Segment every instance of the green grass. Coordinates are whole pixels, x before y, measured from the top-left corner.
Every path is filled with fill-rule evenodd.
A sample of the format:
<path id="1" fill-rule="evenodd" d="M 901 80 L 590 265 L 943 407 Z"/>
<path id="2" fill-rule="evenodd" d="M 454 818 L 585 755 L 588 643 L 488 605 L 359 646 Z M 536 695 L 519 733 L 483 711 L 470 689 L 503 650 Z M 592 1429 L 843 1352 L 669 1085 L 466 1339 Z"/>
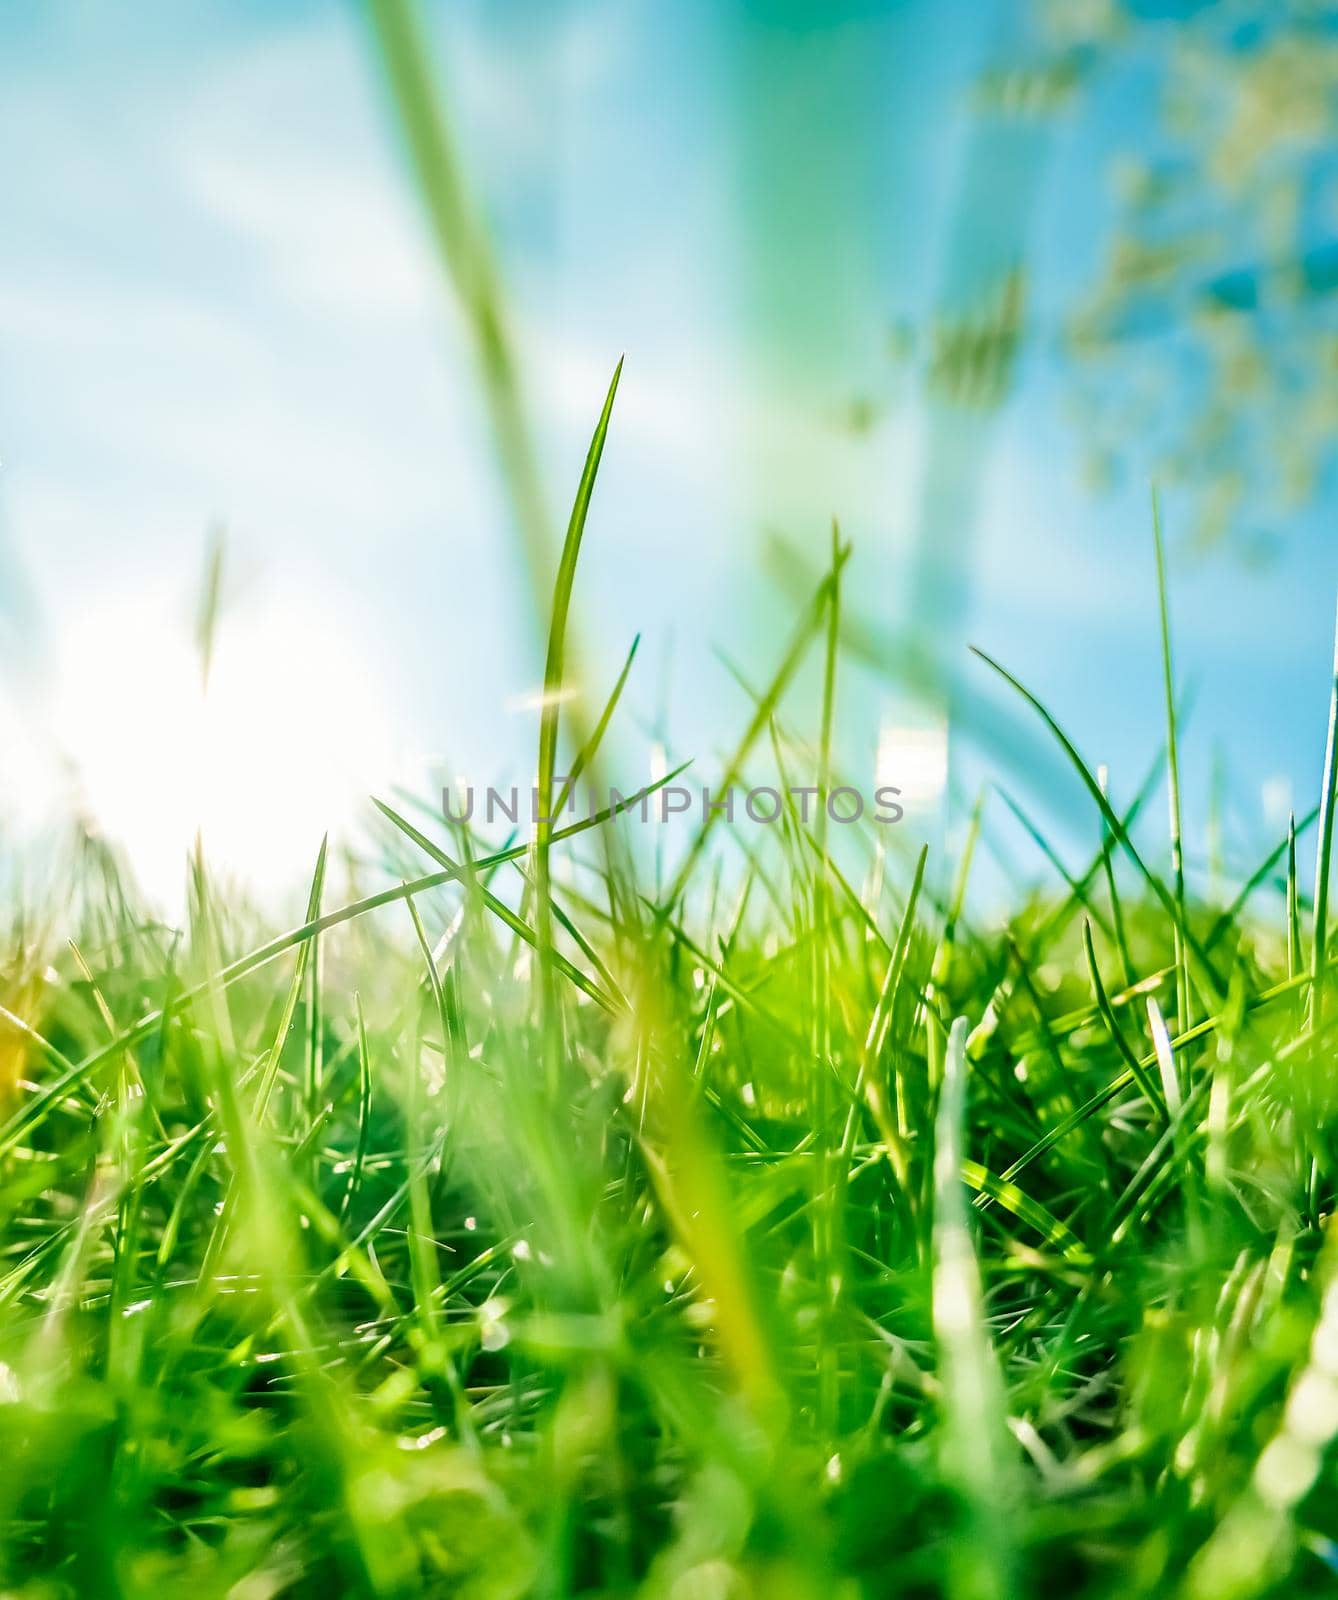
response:
<path id="1" fill-rule="evenodd" d="M 651 1600 L 861 1600 L 865 1597 L 1180 1596 L 1190 1600 L 1338 1591 L 1338 1238 L 1338 1093 L 1327 907 L 1338 769 L 1338 669 L 1320 794 L 1255 869 L 1200 893 L 1184 872 L 1180 715 L 1160 527 L 1153 509 L 1167 732 L 1142 787 L 1116 800 L 1035 691 L 980 654 L 1091 801 L 1093 853 L 1075 865 L 1004 792 L 982 797 L 956 860 L 929 859 L 909 827 L 831 830 L 791 806 L 764 830 L 709 815 L 666 861 L 620 816 L 538 827 L 534 840 L 488 839 L 405 802 L 378 802 L 383 829 L 370 862 L 316 844 L 302 923 L 278 932 L 195 859 L 184 926 L 163 926 L 108 848 L 92 837 L 0 920 L 0 1595 L 29 1597 L 644 1596 Z M 446 276 L 463 309 L 535 607 L 548 629 L 538 789 L 601 775 L 636 641 L 602 709 L 564 700 L 579 645 L 577 558 L 618 382 L 615 374 L 560 551 L 544 504 L 499 282 L 405 0 L 375 0 L 372 27 Z M 831 556 L 713 784 L 839 782 L 842 670 L 856 628 L 841 606 L 851 552 L 834 529 Z M 1001 914 L 982 913 L 970 866 L 1007 811 L 1033 840 L 1045 883 Z M 207 678 L 221 571 L 214 549 L 197 628 Z M 790 723 L 805 668 L 822 675 L 816 728 Z M 1169 836 L 1147 822 L 1167 778 Z"/>
<path id="2" fill-rule="evenodd" d="M 335 904 L 336 863 L 321 844 L 302 925 L 276 936 L 195 859 L 185 927 L 156 922 L 107 848 L 90 838 L 36 905 L 11 906 L 0 975 L 5 1114 L 0 1137 L 0 1586 L 20 1596 L 540 1595 L 785 1596 L 1255 1595 L 1338 1590 L 1333 1440 L 1338 1434 L 1338 1245 L 1330 1239 L 1338 1120 L 1323 889 L 1333 846 L 1333 725 L 1318 808 L 1316 883 L 1298 884 L 1295 830 L 1218 906 L 1183 882 L 1177 788 L 1169 842 L 1139 825 L 1148 786 L 1121 813 L 1038 697 L 985 657 L 1013 685 L 1090 794 L 1098 849 L 1075 870 L 1023 815 L 1054 885 L 986 922 L 971 910 L 971 850 L 994 810 L 978 807 L 957 869 L 907 849 L 908 827 L 836 842 L 790 807 L 775 829 L 703 824 L 657 895 L 618 816 L 540 828 L 532 846 L 411 820 L 382 802 L 381 889 Z M 725 769 L 835 780 L 844 546 L 834 535 L 831 565 Z M 609 390 L 559 564 L 538 761 L 542 792 L 556 789 L 566 632 L 579 544 L 614 398 Z M 822 718 L 811 741 L 785 722 L 786 690 L 810 649 L 820 655 Z M 574 764 L 592 770 L 628 675 L 625 667 Z M 1164 579 L 1158 547 L 1170 750 L 1177 740 Z"/>

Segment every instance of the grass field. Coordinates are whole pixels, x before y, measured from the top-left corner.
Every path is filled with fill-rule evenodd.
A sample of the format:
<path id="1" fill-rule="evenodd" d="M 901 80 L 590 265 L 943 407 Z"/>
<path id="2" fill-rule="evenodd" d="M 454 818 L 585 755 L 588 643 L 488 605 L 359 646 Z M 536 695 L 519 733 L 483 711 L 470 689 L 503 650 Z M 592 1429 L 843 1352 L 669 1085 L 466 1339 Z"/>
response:
<path id="1" fill-rule="evenodd" d="M 821 820 L 736 833 L 736 867 L 720 870 L 721 818 L 654 882 L 628 849 L 627 819 L 548 825 L 500 850 L 431 814 L 384 809 L 386 886 L 343 902 L 322 847 L 302 926 L 277 936 L 195 861 L 185 928 L 155 922 L 104 845 L 86 838 L 58 877 L 13 899 L 4 936 L 0 1179 L 0 1586 L 21 1596 L 641 1595 L 687 1600 L 823 1596 L 1183 1595 L 1207 1600 L 1338 1587 L 1332 1439 L 1338 1434 L 1338 1248 L 1328 1234 L 1335 1189 L 1332 956 L 1326 937 L 1335 768 L 1332 716 L 1322 796 L 1300 826 L 1311 873 L 1288 838 L 1215 904 L 1187 892 L 1181 867 L 1177 735 L 1168 629 L 1166 740 L 1143 793 L 1113 804 L 1038 701 L 1014 687 L 1090 794 L 1097 849 L 1004 919 L 978 920 L 968 892 L 975 829 L 953 871 L 897 847 L 838 865 Z M 780 674 L 759 701 L 728 770 L 834 778 L 843 548 L 838 545 L 799 634 L 824 675 L 820 726 L 788 727 Z M 540 794 L 555 797 L 568 613 L 607 408 L 576 501 L 555 588 L 538 764 Z M 622 680 L 579 754 L 593 772 Z M 1158 826 L 1169 776 L 1171 839 Z"/>

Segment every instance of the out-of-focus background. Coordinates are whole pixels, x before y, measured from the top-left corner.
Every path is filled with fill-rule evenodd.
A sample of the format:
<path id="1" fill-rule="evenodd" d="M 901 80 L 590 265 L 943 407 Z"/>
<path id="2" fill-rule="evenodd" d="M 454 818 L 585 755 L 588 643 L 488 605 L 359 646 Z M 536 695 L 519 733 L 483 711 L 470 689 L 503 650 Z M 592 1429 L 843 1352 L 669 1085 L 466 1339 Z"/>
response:
<path id="1" fill-rule="evenodd" d="M 1332 646 L 1338 421 L 1338 7 L 1097 0 L 769 0 L 478 0 L 421 9 L 428 58 L 473 203 L 487 221 L 547 500 L 561 524 L 614 361 L 628 359 L 578 575 L 584 666 L 598 701 L 639 630 L 643 642 L 622 718 L 617 778 L 643 782 L 657 742 L 708 767 L 748 714 L 747 683 L 765 681 L 829 552 L 833 515 L 855 546 L 846 590 L 854 651 L 843 684 L 840 755 L 846 771 L 900 781 L 931 832 L 993 777 L 1066 836 L 1071 797 L 964 647 L 978 641 L 1039 691 L 1126 800 L 1154 757 L 1163 722 L 1149 484 L 1161 487 L 1179 668 L 1187 686 L 1186 792 L 1196 838 L 1241 865 L 1317 793 Z M 3 828 L 22 839 L 75 810 L 124 846 L 151 893 L 172 897 L 197 828 L 213 858 L 260 885 L 301 879 L 323 829 L 355 834 L 369 793 L 441 774 L 529 782 L 543 654 L 465 317 L 438 260 L 370 18 L 352 3 L 137 4 L 17 0 L 0 11 L 0 761 Z"/>

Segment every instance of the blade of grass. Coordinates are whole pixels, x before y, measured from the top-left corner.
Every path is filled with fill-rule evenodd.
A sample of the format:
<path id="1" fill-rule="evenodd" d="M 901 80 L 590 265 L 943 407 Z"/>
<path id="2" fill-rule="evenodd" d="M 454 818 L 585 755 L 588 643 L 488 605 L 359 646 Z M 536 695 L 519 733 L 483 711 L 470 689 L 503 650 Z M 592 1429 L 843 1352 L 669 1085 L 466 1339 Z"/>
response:
<path id="1" fill-rule="evenodd" d="M 1173 887 L 1178 916 L 1173 929 L 1177 971 L 1177 1002 L 1178 1024 L 1181 1031 L 1191 1026 L 1189 976 L 1184 937 L 1187 927 L 1177 729 L 1172 651 L 1164 545 L 1162 532 L 1159 497 L 1154 484 L 1151 497 L 1167 733 L 1168 799 Z"/>
<path id="2" fill-rule="evenodd" d="M 1192 971 L 1212 1011 L 1219 1011 L 1222 1004 L 1222 987 L 1210 961 L 1182 917 L 1179 905 L 1162 880 L 1147 865 L 1077 749 L 1040 700 L 1003 666 L 979 647 L 970 646 L 971 651 L 1023 697 L 1038 715 L 1058 742 L 1103 816 L 1113 835 L 1137 868 L 1150 889 L 1179 929 L 1187 951 L 1194 959 Z"/>
<path id="3" fill-rule="evenodd" d="M 943 1413 L 939 1450 L 944 1476 L 960 1495 L 967 1525 L 949 1550 L 949 1590 L 959 1600 L 1000 1600 L 1016 1592 L 1016 1565 L 1009 1510 L 1013 1470 L 1002 1379 L 988 1330 L 980 1273 L 969 1221 L 970 1211 L 963 1184 L 965 1116 L 968 1068 L 966 1019 L 956 1018 L 949 1033 L 935 1127 L 932 1305 L 934 1334 L 939 1353 Z"/>
<path id="4" fill-rule="evenodd" d="M 616 365 L 579 481 L 554 584 L 544 678 L 544 702 L 541 716 L 538 761 L 539 812 L 534 841 L 536 927 L 538 938 L 540 1023 L 550 1097 L 557 1097 L 557 1035 L 553 1012 L 552 963 L 552 903 L 549 854 L 553 820 L 553 802 L 566 632 L 580 548 L 623 365 L 621 358 Z"/>
<path id="5" fill-rule="evenodd" d="M 1323 1026 L 1324 990 L 1326 970 L 1328 898 L 1333 846 L 1335 801 L 1338 796 L 1338 621 L 1336 621 L 1334 660 L 1321 795 L 1313 905 L 1312 984 L 1311 1019 L 1316 1032 Z"/>
<path id="6" fill-rule="evenodd" d="M 480 370 L 486 406 L 505 489 L 511 500 L 528 578 L 534 620 L 541 628 L 546 614 L 553 567 L 553 533 L 519 381 L 502 288 L 485 229 L 474 208 L 430 70 L 428 52 L 410 0 L 371 0 L 368 12 L 440 259 L 463 311 Z"/>
<path id="7" fill-rule="evenodd" d="M 832 1180 L 830 1085 L 831 1071 L 831 889 L 824 872 L 814 873 L 814 999 L 811 1056 L 811 1089 L 817 1149 L 815 1168 L 816 1202 L 813 1213 L 813 1250 L 819 1293 L 818 1354 L 818 1413 L 820 1426 L 829 1432 L 836 1420 L 838 1372 L 832 1339 L 834 1319 L 840 1292 L 837 1209 L 839 1193 Z M 826 860 L 840 612 L 840 578 L 844 561 L 838 527 L 833 523 L 827 630 L 824 663 L 819 754 L 817 836 L 820 862 Z"/>
<path id="8" fill-rule="evenodd" d="M 831 601 L 833 589 L 833 573 L 828 573 L 819 585 L 792 636 L 781 663 L 766 690 L 758 699 L 747 727 L 725 768 L 719 784 L 721 793 L 738 783 L 749 754 L 758 739 L 767 728 L 786 689 L 802 661 Z M 713 810 L 706 815 L 663 898 L 671 906 L 679 900 L 720 813 Z M 836 568 L 843 567 L 849 553 L 847 548 L 840 557 Z"/>
<path id="9" fill-rule="evenodd" d="M 1127 1041 L 1116 1017 L 1103 983 L 1093 943 L 1090 923 L 1084 921 L 1083 928 L 1084 949 L 1098 1009 L 1108 1032 L 1156 1116 L 1164 1123 L 1174 1113 L 1169 1101 L 1159 1097 L 1139 1058 Z"/>
<path id="10" fill-rule="evenodd" d="M 355 1003 L 359 1076 L 358 1117 L 357 1136 L 354 1159 L 349 1172 L 349 1178 L 340 1206 L 339 1217 L 342 1222 L 349 1214 L 355 1202 L 362 1182 L 370 1136 L 370 1121 L 372 1097 L 372 1076 L 364 1013 L 360 995 L 354 994 Z"/>

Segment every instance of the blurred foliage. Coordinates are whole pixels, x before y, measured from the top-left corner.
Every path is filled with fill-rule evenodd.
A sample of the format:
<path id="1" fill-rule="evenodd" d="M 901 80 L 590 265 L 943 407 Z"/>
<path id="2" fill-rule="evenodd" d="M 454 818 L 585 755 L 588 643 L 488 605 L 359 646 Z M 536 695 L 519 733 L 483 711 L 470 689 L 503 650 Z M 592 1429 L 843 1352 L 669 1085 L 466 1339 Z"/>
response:
<path id="1" fill-rule="evenodd" d="M 1338 5 L 1314 0 L 1155 5 L 1128 0 L 1033 0 L 1029 14 L 977 80 L 971 103 L 977 123 L 973 160 L 988 173 L 994 158 L 992 131 L 1019 124 L 1090 141 L 1104 164 L 1064 225 L 1073 231 L 1061 270 L 1065 298 L 1054 308 L 1051 262 L 1024 264 L 1026 227 L 1022 212 L 1031 198 L 1004 165 L 994 180 L 958 197 L 965 216 L 958 247 L 970 253 L 977 225 L 997 240 L 1012 237 L 1017 259 L 984 260 L 985 287 L 967 298 L 947 292 L 927 329 L 904 317 L 891 328 L 885 349 L 893 370 L 918 375 L 931 395 L 953 406 L 988 412 L 1007 399 L 1028 345 L 1058 357 L 1083 445 L 1086 478 L 1095 489 L 1114 486 L 1132 467 L 1185 494 L 1192 507 L 1192 541 L 1201 551 L 1224 546 L 1249 559 L 1274 551 L 1280 523 L 1318 497 L 1338 451 Z M 845 420 L 854 431 L 867 431 L 885 411 L 887 396 L 858 398 Z M 1048 282 L 1042 304 L 1026 287 L 1038 276 Z M 1082 235 L 1090 216 L 1096 242 Z"/>
<path id="2" fill-rule="evenodd" d="M 1338 6 L 1313 0 L 1244 3 L 1210 5 L 1042 4 L 1039 17 L 1051 51 L 1036 70 L 1053 76 L 1056 61 L 1080 61 L 1096 107 L 1111 88 L 1124 98 L 1109 175 L 1114 218 L 1096 275 L 1070 316 L 1063 335 L 1094 482 L 1108 482 L 1135 451 L 1163 482 L 1190 490 L 1196 508 L 1194 539 L 1202 549 L 1227 543 L 1246 555 L 1268 550 L 1281 520 L 1314 498 L 1331 466 L 1338 434 Z"/>
<path id="3" fill-rule="evenodd" d="M 988 296 L 979 309 L 955 318 L 944 318 L 935 326 L 927 378 L 931 390 L 962 406 L 989 410 L 1006 398 L 1011 382 L 1024 324 L 1025 308 L 1025 277 L 1018 268 L 1006 273 L 996 292 Z"/>

